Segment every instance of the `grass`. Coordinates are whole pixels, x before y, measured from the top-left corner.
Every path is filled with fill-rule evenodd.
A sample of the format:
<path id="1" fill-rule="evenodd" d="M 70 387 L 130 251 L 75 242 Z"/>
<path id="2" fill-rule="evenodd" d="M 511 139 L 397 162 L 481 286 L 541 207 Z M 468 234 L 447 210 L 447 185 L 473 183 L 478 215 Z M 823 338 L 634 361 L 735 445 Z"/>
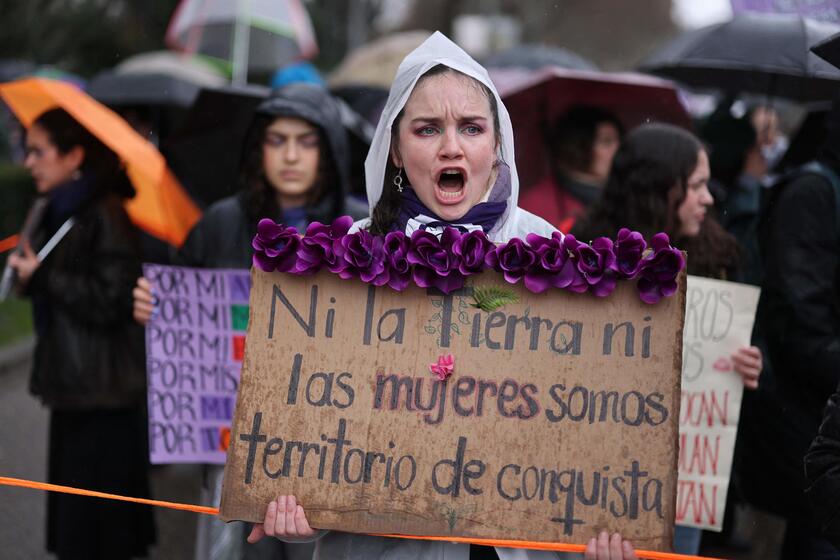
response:
<path id="1" fill-rule="evenodd" d="M 22 339 L 31 334 L 33 329 L 31 308 L 30 301 L 14 297 L 10 297 L 0 304 L 0 347 Z"/>
<path id="2" fill-rule="evenodd" d="M 20 228 L 34 197 L 34 188 L 27 172 L 22 166 L 5 161 L 0 161 L 0 217 L 0 240 L 17 232 Z M 32 333 L 32 325 L 31 306 L 29 301 L 11 296 L 5 301 L 0 304 L 0 346 L 22 339 Z M 0 272 L 2 271 L 8 252 L 0 255 Z"/>

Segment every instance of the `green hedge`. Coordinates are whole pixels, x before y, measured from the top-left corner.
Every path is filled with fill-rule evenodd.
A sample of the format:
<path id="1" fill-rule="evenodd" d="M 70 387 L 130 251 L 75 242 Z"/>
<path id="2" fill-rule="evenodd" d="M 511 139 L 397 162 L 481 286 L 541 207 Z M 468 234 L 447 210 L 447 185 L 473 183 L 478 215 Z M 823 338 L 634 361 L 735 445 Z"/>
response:
<path id="1" fill-rule="evenodd" d="M 35 189 L 29 173 L 22 166 L 0 161 L 0 199 L 2 203 L 0 207 L 0 240 L 19 231 L 28 210 L 35 196 Z"/>
<path id="2" fill-rule="evenodd" d="M 12 296 L 0 304 L 0 346 L 23 338 L 33 333 L 31 306 L 29 301 Z"/>
<path id="3" fill-rule="evenodd" d="M 22 166 L 7 162 L 0 162 L 0 221 L 0 240 L 18 232 L 35 195 L 33 183 L 28 173 Z M 0 303 L 0 346 L 24 337 L 32 333 L 32 326 L 31 307 L 29 301 L 10 296 L 5 302 Z M 0 255 L 0 272 L 5 265 L 6 258 L 9 252 Z"/>

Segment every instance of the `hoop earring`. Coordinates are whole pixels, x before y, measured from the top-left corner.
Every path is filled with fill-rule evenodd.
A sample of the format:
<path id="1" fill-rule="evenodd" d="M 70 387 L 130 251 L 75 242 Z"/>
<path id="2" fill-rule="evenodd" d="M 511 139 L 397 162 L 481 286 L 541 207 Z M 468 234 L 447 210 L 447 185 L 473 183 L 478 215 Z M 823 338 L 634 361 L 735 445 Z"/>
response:
<path id="1" fill-rule="evenodd" d="M 397 173 L 394 177 L 392 182 L 397 192 L 402 193 L 404 189 L 403 185 L 402 168 L 399 168 Z"/>

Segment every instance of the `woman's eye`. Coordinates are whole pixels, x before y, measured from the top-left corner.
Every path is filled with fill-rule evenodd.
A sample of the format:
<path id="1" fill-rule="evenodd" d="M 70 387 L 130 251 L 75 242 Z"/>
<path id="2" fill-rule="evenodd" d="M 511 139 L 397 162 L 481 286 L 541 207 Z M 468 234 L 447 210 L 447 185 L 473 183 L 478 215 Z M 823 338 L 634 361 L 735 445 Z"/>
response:
<path id="1" fill-rule="evenodd" d="M 264 142 L 265 146 L 278 147 L 284 144 L 285 138 L 281 136 L 273 135 L 270 134 L 265 137 Z"/>
<path id="2" fill-rule="evenodd" d="M 417 134 L 424 136 L 430 136 L 435 134 L 438 132 L 438 128 L 430 125 L 431 126 L 425 126 L 417 130 Z"/>
<path id="3" fill-rule="evenodd" d="M 319 147 L 319 139 L 317 135 L 308 135 L 300 138 L 299 142 L 302 147 L 309 148 L 315 148 Z"/>
<path id="4" fill-rule="evenodd" d="M 462 130 L 465 134 L 472 135 L 476 135 L 482 133 L 483 131 L 481 128 L 475 125 L 468 125 L 464 127 L 463 126 Z"/>

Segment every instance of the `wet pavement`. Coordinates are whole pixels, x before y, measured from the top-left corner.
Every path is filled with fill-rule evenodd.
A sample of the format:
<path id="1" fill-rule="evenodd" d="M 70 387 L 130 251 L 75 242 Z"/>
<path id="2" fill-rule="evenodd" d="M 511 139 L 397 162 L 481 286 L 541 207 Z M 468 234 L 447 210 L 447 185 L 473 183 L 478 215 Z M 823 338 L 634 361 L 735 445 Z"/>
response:
<path id="1" fill-rule="evenodd" d="M 27 392 L 29 361 L 22 361 L 0 371 L 0 476 L 46 481 L 48 411 Z M 0 486 L 0 556 L 6 560 L 36 560 L 52 558 L 44 549 L 46 495 L 42 491 Z M 158 530 L 158 543 L 150 552 L 149 558 L 154 560 L 189 559 L 193 557 L 195 529 L 198 514 L 168 509 L 156 508 L 155 513 Z M 201 472 L 200 467 L 193 465 L 154 466 L 151 471 L 153 497 L 162 500 L 197 504 Z"/>

